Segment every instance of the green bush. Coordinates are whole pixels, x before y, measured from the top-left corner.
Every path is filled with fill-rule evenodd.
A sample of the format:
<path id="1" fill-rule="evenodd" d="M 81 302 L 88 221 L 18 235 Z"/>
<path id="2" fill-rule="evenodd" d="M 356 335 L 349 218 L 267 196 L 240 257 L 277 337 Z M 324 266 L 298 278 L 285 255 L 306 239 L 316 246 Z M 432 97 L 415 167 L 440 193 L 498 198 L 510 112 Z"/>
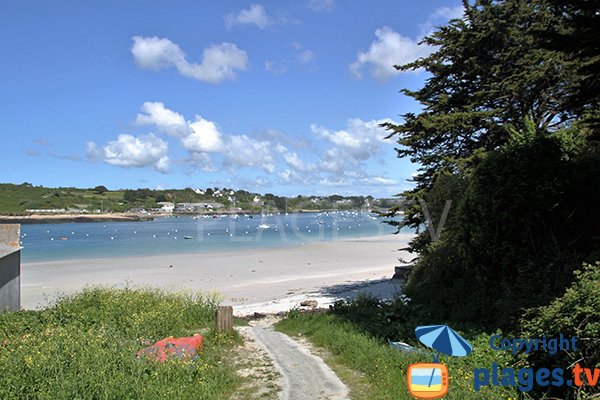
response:
<path id="1" fill-rule="evenodd" d="M 592 156 L 575 156 L 569 146 L 563 145 L 564 138 L 558 137 L 524 137 L 487 156 L 468 177 L 462 193 L 449 189 L 442 190 L 456 203 L 440 240 L 424 245 L 407 284 L 406 292 L 414 301 L 418 311 L 431 320 L 454 321 L 479 324 L 489 330 L 500 328 L 507 330 L 514 329 L 521 310 L 545 304 L 564 291 L 571 281 L 573 272 L 585 261 L 595 259 L 600 249 L 600 212 L 593 199 L 600 198 L 600 158 Z M 438 184 L 447 188 L 448 178 Z"/>
<path id="2" fill-rule="evenodd" d="M 340 300 L 335 302 L 330 309 L 331 313 L 351 323 L 359 329 L 377 338 L 384 340 L 397 340 L 400 338 L 413 337 L 414 331 L 405 329 L 410 325 L 413 315 L 410 311 L 409 300 L 406 296 L 402 295 L 397 297 L 392 301 L 385 301 L 372 296 L 361 293 L 355 300 L 351 301 Z"/>
<path id="3" fill-rule="evenodd" d="M 535 368 L 545 367 L 550 368 L 555 367 L 566 368 L 577 362 L 584 368 L 600 368 L 600 263 L 585 265 L 581 271 L 575 272 L 575 280 L 562 296 L 554 300 L 548 305 L 528 310 L 523 317 L 521 324 L 523 337 L 533 338 L 550 337 L 558 337 L 561 333 L 566 337 L 578 337 L 577 351 L 565 352 L 559 352 L 553 356 L 543 352 L 530 353 L 524 360 Z M 583 386 L 578 394 L 583 399 L 583 393 L 591 395 L 600 393 L 600 387 L 593 388 L 588 386 Z M 558 388 L 556 395 L 563 396 L 567 395 L 566 388 Z"/>

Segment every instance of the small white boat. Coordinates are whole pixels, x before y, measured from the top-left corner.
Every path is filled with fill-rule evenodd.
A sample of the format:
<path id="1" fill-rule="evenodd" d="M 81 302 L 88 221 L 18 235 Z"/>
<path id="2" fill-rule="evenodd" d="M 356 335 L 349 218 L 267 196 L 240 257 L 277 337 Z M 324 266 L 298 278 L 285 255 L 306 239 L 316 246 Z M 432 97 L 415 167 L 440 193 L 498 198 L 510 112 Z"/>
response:
<path id="1" fill-rule="evenodd" d="M 266 224 L 261 224 L 257 227 L 260 229 L 266 229 L 270 228 L 270 225 Z"/>
<path id="2" fill-rule="evenodd" d="M 184 236 L 184 239 L 195 239 L 195 237 L 193 236 L 186 236 L 188 235 Z"/>

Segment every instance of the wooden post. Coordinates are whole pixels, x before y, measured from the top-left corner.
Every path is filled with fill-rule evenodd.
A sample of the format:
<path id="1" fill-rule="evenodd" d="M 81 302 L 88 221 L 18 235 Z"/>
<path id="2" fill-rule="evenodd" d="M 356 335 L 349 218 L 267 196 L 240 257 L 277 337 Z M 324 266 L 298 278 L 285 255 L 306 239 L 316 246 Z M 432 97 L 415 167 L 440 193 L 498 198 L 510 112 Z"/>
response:
<path id="1" fill-rule="evenodd" d="M 216 312 L 216 332 L 224 332 L 228 333 L 232 331 L 233 327 L 233 310 L 232 306 L 218 306 Z"/>

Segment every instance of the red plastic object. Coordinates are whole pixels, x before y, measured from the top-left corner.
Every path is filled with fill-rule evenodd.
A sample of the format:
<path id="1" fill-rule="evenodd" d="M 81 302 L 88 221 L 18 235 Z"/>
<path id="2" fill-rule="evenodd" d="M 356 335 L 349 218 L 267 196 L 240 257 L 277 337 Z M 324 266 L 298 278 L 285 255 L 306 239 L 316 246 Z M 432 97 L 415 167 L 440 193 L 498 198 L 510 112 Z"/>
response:
<path id="1" fill-rule="evenodd" d="M 202 351 L 203 337 L 200 335 L 195 335 L 191 337 L 175 338 L 171 337 L 160 340 L 153 345 L 143 349 L 138 352 L 138 357 L 144 355 L 153 360 L 160 362 L 164 362 L 170 357 L 175 357 L 181 359 L 194 359 L 198 357 L 198 353 Z"/>

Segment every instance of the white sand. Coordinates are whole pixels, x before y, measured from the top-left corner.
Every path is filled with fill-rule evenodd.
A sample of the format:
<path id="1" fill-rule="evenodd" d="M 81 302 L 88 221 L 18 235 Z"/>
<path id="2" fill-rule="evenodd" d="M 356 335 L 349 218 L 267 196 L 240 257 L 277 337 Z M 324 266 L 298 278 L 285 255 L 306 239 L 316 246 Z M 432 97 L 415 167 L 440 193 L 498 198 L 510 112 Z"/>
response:
<path id="1" fill-rule="evenodd" d="M 161 255 L 162 256 L 72 260 L 22 264 L 21 293 L 23 307 L 29 309 L 47 306 L 59 293 L 70 294 L 88 285 L 123 286 L 152 286 L 176 290 L 217 291 L 223 295 L 225 304 L 232 304 L 236 315 L 284 311 L 298 305 L 303 300 L 314 297 L 321 307 L 332 303 L 335 299 L 353 297 L 361 290 L 383 297 L 392 297 L 399 289 L 390 279 L 394 272 L 394 266 L 401 264 L 397 258 L 410 259 L 409 254 L 397 250 L 405 246 L 413 235 L 386 235 L 377 237 L 349 239 L 332 242 L 312 243 L 293 247 L 193 254 Z"/>

